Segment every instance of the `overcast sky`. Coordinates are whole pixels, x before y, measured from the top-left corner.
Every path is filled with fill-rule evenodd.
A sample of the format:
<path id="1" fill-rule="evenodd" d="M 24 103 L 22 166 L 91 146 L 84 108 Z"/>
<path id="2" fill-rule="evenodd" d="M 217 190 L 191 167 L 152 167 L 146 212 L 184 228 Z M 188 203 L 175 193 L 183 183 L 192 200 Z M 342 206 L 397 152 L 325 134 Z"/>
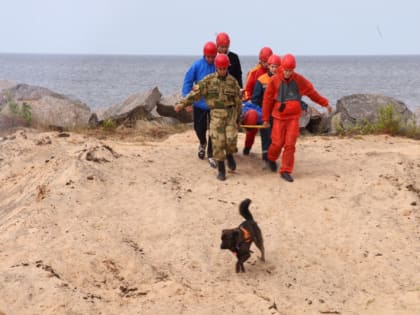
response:
<path id="1" fill-rule="evenodd" d="M 269 46 L 280 55 L 289 52 L 299 55 L 365 55 L 420 54 L 420 0 L 272 0 L 132 0 L 1 0 L 0 13 L 0 53 L 16 52 L 21 53 L 116 54 L 200 55 L 203 44 L 207 41 L 215 39 L 215 34 L 223 30 L 231 36 L 231 50 L 241 55 L 256 55 L 262 46 Z"/>

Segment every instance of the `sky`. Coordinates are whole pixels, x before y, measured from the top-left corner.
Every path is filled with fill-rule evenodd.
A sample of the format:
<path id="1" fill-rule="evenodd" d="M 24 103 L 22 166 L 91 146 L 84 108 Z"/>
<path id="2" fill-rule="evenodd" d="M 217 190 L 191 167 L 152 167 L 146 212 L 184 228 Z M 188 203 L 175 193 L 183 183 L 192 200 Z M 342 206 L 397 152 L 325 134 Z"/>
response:
<path id="1" fill-rule="evenodd" d="M 0 13 L 0 53 L 103 54 L 144 55 L 200 55 L 205 41 L 214 40 L 217 32 L 227 32 L 231 39 L 231 50 L 241 55 L 257 55 L 261 47 L 268 46 L 281 55 L 288 53 L 299 55 L 420 55 L 420 0 L 269 0 L 205 0 L 7 0 L 1 0 Z"/>

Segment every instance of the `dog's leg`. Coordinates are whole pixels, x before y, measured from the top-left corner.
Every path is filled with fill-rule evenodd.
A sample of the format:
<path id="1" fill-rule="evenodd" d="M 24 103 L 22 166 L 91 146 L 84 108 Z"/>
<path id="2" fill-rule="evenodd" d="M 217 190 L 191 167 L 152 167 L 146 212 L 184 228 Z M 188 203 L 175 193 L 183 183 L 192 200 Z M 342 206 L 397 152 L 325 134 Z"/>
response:
<path id="1" fill-rule="evenodd" d="M 260 251 L 261 252 L 261 256 L 260 258 L 264 263 L 265 259 L 265 254 L 264 243 L 261 231 L 257 224 L 255 224 L 255 232 L 256 230 L 255 237 L 255 243 L 257 247 Z"/>
<path id="2" fill-rule="evenodd" d="M 265 252 L 264 245 L 262 244 L 256 244 L 259 249 L 261 253 L 261 255 L 260 260 L 264 262 L 265 262 Z"/>
<path id="3" fill-rule="evenodd" d="M 244 266 L 243 262 L 242 262 L 238 260 L 236 264 L 236 273 L 243 272 L 244 274 L 245 270 Z"/>
<path id="4" fill-rule="evenodd" d="M 239 260 L 238 260 L 236 264 L 236 273 L 239 273 L 241 270 L 241 264 Z"/>
<path id="5" fill-rule="evenodd" d="M 248 250 L 247 252 L 238 253 L 238 263 L 240 271 L 245 272 L 244 263 L 248 260 L 251 255 Z M 238 271 L 238 266 L 237 269 Z"/>
<path id="6" fill-rule="evenodd" d="M 265 261 L 265 253 L 264 248 L 262 248 L 261 253 L 261 258 L 260 258 L 264 263 Z"/>

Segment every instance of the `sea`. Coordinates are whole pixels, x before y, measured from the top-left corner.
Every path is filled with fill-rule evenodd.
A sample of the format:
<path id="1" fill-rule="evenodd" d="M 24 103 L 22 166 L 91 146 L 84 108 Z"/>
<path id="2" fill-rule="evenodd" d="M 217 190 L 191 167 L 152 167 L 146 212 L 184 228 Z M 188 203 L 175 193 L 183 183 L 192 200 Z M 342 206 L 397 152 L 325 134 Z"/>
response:
<path id="1" fill-rule="evenodd" d="M 122 101 L 132 94 L 146 91 L 157 86 L 163 96 L 170 96 L 180 92 L 185 74 L 190 66 L 199 56 L 139 55 L 92 55 L 16 54 L 0 54 L 0 80 L 9 80 L 48 88 L 54 91 L 82 101 L 93 110 L 106 108 Z M 296 71 L 310 80 L 320 94 L 328 98 L 334 107 L 338 99 L 351 94 L 359 93 L 380 94 L 393 97 L 403 102 L 413 111 L 420 107 L 420 55 L 394 55 L 390 56 L 297 56 L 297 66 Z M 257 56 L 240 56 L 244 81 L 247 72 L 257 63 Z"/>

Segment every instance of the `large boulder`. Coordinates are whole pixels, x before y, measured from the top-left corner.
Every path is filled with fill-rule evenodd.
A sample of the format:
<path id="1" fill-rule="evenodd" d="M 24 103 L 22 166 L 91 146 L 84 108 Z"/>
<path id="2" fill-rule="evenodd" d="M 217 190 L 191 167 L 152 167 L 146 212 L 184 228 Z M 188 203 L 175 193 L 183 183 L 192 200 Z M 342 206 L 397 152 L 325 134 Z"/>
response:
<path id="1" fill-rule="evenodd" d="M 66 129 L 81 127 L 86 127 L 91 113 L 90 108 L 82 102 L 54 92 L 46 88 L 22 84 L 18 84 L 0 91 L 0 127 L 5 127 L 23 124 L 35 127 L 47 127 L 51 126 Z"/>
<path id="2" fill-rule="evenodd" d="M 162 98 L 157 105 L 157 112 L 162 116 L 175 118 L 176 119 L 183 123 L 189 123 L 193 121 L 193 116 L 192 112 L 188 112 L 184 110 L 181 111 L 177 113 L 174 108 L 175 104 L 181 99 L 181 93 L 177 93 L 167 97 L 162 97 Z"/>
<path id="3" fill-rule="evenodd" d="M 380 110 L 382 107 L 391 106 L 396 114 L 404 121 L 412 119 L 413 115 L 404 103 L 391 97 L 373 94 L 355 94 L 343 97 L 337 101 L 336 109 L 336 113 L 335 113 L 331 123 L 331 132 L 336 133 L 337 127 L 345 130 L 353 128 L 357 125 L 362 125 L 367 122 L 373 124 L 378 122 Z"/>
<path id="4" fill-rule="evenodd" d="M 136 121 L 140 119 L 151 120 L 160 117 L 156 110 L 157 103 L 160 101 L 162 95 L 158 88 L 154 87 L 150 91 L 137 93 L 130 96 L 122 102 L 113 105 L 102 113 L 101 113 L 99 118 L 101 121 L 111 119 L 118 125 L 125 124 L 123 125 L 134 126 Z"/>
<path id="5" fill-rule="evenodd" d="M 318 109 L 311 104 L 307 104 L 307 110 L 302 112 L 302 114 L 299 120 L 299 124 L 300 130 L 302 134 L 308 133 L 315 134 L 320 134 L 327 133 L 329 130 L 330 115 L 325 113 L 321 113 Z"/>
<path id="6" fill-rule="evenodd" d="M 416 127 L 417 125 L 420 129 L 420 107 L 418 107 L 415 112 L 414 115 L 415 115 L 415 119 Z"/>

